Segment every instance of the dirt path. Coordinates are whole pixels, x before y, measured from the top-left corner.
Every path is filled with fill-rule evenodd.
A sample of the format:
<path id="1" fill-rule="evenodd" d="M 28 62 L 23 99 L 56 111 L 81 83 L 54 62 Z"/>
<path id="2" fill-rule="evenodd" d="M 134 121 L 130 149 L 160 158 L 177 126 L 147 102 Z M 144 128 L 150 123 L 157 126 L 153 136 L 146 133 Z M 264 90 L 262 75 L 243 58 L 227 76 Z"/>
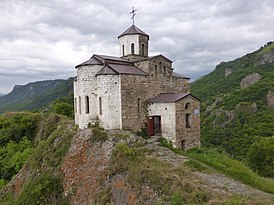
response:
<path id="1" fill-rule="evenodd" d="M 196 171 L 192 173 L 203 182 L 202 186 L 206 189 L 215 191 L 215 192 L 226 195 L 235 195 L 243 197 L 249 199 L 254 199 L 254 204 L 260 202 L 263 204 L 274 205 L 274 195 L 272 194 L 266 193 L 257 189 L 251 187 L 242 183 L 217 172 L 212 169 L 212 172 L 208 173 L 200 172 Z M 150 150 L 150 155 L 154 156 L 163 161 L 170 163 L 175 166 L 178 166 L 188 160 L 188 157 L 183 156 L 176 154 L 167 148 L 159 145 L 158 138 L 160 137 L 152 137 L 146 141 L 146 148 Z"/>

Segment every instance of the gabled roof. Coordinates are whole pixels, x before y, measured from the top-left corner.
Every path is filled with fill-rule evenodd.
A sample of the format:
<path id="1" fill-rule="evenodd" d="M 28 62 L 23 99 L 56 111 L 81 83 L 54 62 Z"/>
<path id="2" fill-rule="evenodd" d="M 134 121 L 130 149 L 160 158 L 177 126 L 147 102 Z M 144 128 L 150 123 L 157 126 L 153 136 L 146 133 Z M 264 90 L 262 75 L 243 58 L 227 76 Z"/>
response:
<path id="1" fill-rule="evenodd" d="M 112 62 L 124 64 L 131 64 L 133 63 L 129 61 L 120 57 L 110 56 L 104 55 L 100 55 L 94 54 L 90 59 L 74 67 L 76 68 L 80 66 L 91 65 L 102 65 L 109 62 L 111 63 Z"/>
<path id="2" fill-rule="evenodd" d="M 94 54 L 89 60 L 84 62 L 84 63 L 78 65 L 74 68 L 78 68 L 79 66 L 92 65 L 106 65 L 95 75 L 116 75 L 120 74 L 139 75 L 147 75 L 145 72 L 138 68 L 133 65 L 133 62 L 131 62 L 125 59 L 118 57 L 112 56 L 100 55 Z"/>
<path id="3" fill-rule="evenodd" d="M 120 57 L 112 56 L 104 55 L 100 55 L 94 54 L 94 56 L 95 56 L 101 60 L 102 61 L 116 61 L 120 63 L 125 62 L 123 63 L 128 63 L 133 64 L 128 60 L 124 59 Z"/>
<path id="4" fill-rule="evenodd" d="M 190 78 L 175 72 L 172 72 L 172 76 L 178 78 L 190 79 Z"/>
<path id="5" fill-rule="evenodd" d="M 132 65 L 114 64 L 108 64 L 102 68 L 96 75 L 110 75 L 121 74 L 138 75 L 148 75 L 145 72 L 138 68 Z"/>
<path id="6" fill-rule="evenodd" d="M 172 63 L 172 60 L 169 59 L 161 54 L 158 55 L 149 57 L 150 59 L 154 59 L 155 58 L 160 57 L 171 63 Z"/>
<path id="7" fill-rule="evenodd" d="M 74 67 L 76 68 L 80 66 L 91 65 L 103 65 L 103 62 L 99 60 L 99 59 L 94 56 L 96 55 L 93 55 L 90 59 Z"/>
<path id="8" fill-rule="evenodd" d="M 118 38 L 119 38 L 125 35 L 133 35 L 137 34 L 144 35 L 148 37 L 150 36 L 136 26 L 134 25 L 133 25 L 128 28 L 128 29 L 118 36 Z"/>
<path id="9" fill-rule="evenodd" d="M 162 93 L 148 100 L 148 103 L 173 103 L 179 101 L 179 100 L 188 96 L 192 96 L 194 98 L 199 101 L 200 100 L 189 93 Z"/>

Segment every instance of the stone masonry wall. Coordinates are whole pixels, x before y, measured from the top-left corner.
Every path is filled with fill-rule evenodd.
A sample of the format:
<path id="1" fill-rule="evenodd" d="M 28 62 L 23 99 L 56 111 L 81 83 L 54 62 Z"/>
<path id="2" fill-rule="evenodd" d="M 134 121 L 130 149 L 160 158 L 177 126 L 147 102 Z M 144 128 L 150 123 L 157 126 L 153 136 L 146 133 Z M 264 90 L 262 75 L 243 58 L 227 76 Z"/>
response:
<path id="1" fill-rule="evenodd" d="M 121 86 L 122 108 L 122 121 L 123 129 L 131 129 L 135 131 L 140 130 L 145 124 L 148 116 L 147 109 L 147 101 L 151 98 L 156 96 L 161 93 L 185 93 L 189 92 L 189 84 L 187 79 L 179 78 L 174 78 L 171 73 L 172 73 L 171 65 L 168 61 L 163 61 L 163 58 L 159 57 L 154 59 L 153 61 L 144 61 L 138 63 L 135 65 L 141 68 L 146 72 L 150 74 L 148 76 L 128 75 L 122 75 L 121 80 Z M 138 110 L 138 99 L 140 100 L 139 109 L 139 113 Z M 155 67 L 157 64 L 157 70 L 155 73 Z M 166 71 L 164 72 L 163 70 L 165 65 Z"/>
<path id="2" fill-rule="evenodd" d="M 143 35 L 139 35 L 139 46 L 140 44 L 139 49 L 139 54 L 142 55 L 142 43 L 144 46 L 144 52 L 143 56 L 148 56 L 148 37 Z"/>
<path id="3" fill-rule="evenodd" d="M 188 97 L 182 99 L 176 103 L 176 133 L 177 133 L 175 146 L 178 147 L 185 149 L 195 148 L 196 147 L 200 147 L 200 112 L 199 114 L 200 108 L 200 102 L 190 96 L 186 96 Z M 186 125 L 186 115 L 190 113 L 189 122 L 190 126 L 189 129 Z M 188 104 L 188 108 L 186 108 L 186 103 L 191 103 L 189 104 Z M 182 140 L 184 141 L 183 146 L 182 148 Z"/>
<path id="4" fill-rule="evenodd" d="M 100 65 L 91 65 L 87 66 L 83 66 L 77 69 L 77 81 L 74 82 L 74 98 L 76 101 L 77 106 L 75 110 L 75 123 L 78 124 L 80 129 L 87 127 L 88 124 L 91 119 L 95 121 L 98 117 L 98 109 L 97 84 L 95 74 L 103 67 Z M 89 98 L 89 113 L 86 112 L 86 96 L 90 97 Z"/>
<path id="5" fill-rule="evenodd" d="M 97 75 L 98 87 L 98 92 L 97 105 L 99 113 L 99 119 L 100 125 L 106 129 L 122 129 L 121 120 L 121 97 L 120 76 L 118 75 L 99 75 L 98 77 Z M 101 98 L 101 105 L 99 103 L 99 98 Z M 102 112 L 100 114 L 100 106 L 101 106 L 101 110 Z"/>
<path id="6" fill-rule="evenodd" d="M 146 118 L 147 108 L 147 103 L 146 105 L 147 96 L 146 98 L 147 93 L 145 83 L 147 80 L 147 76 L 129 75 L 122 75 L 121 78 L 121 96 L 122 102 L 121 100 L 122 108 L 122 125 L 123 129 L 128 129 L 136 131 L 141 130 L 142 127 L 144 127 Z"/>
<path id="7" fill-rule="evenodd" d="M 175 103 L 153 103 L 149 105 L 148 110 L 148 115 L 151 116 L 161 116 L 161 133 L 162 137 L 166 138 L 168 141 L 172 141 L 174 144 L 176 140 L 176 115 L 175 117 L 176 111 L 175 107 L 176 109 Z"/>
<path id="8" fill-rule="evenodd" d="M 138 35 L 125 35 L 127 36 L 123 36 L 119 38 L 120 52 L 120 56 L 123 56 L 123 44 L 124 46 L 124 55 L 128 55 L 131 54 L 131 44 L 134 43 L 134 48 L 135 54 L 139 54 L 139 40 Z"/>

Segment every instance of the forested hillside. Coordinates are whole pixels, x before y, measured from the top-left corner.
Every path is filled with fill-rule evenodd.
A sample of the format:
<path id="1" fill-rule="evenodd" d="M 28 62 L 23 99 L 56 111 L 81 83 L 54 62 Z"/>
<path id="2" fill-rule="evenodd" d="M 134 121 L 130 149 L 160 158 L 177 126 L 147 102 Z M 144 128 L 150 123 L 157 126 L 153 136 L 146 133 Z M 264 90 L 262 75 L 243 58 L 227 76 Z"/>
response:
<path id="1" fill-rule="evenodd" d="M 59 98 L 69 96 L 67 95 L 72 95 L 73 91 L 73 78 L 70 78 L 66 80 L 53 80 L 41 81 L 35 82 L 20 86 L 15 86 L 12 92 L 0 98 L 0 113 L 11 111 L 21 111 L 28 110 L 32 111 L 37 110 L 41 110 L 45 108 L 54 101 Z"/>
<path id="2" fill-rule="evenodd" d="M 145 139 L 129 131 L 111 130 L 105 130 L 97 124 L 91 126 L 85 130 L 78 130 L 73 121 L 66 117 L 53 113 L 8 113 L 0 115 L 0 166 L 0 204 L 7 205 L 42 205 L 54 204 L 58 205 L 81 204 L 140 204 L 144 205 L 185 204 L 222 204 L 226 205 L 233 204 L 245 205 L 254 204 L 270 204 L 274 199 L 274 180 L 263 178 L 253 173 L 244 165 L 239 162 L 212 150 L 203 149 L 186 152 L 173 148 L 164 138 L 155 138 Z"/>
<path id="3" fill-rule="evenodd" d="M 201 110 L 202 115 L 201 124 L 202 145 L 209 147 L 217 147 L 221 150 L 224 150 L 232 156 L 247 163 L 261 174 L 265 176 L 274 176 L 274 144 L 273 140 L 274 132 L 274 43 L 270 42 L 255 52 L 246 55 L 233 61 L 220 63 L 213 72 L 192 83 L 191 90 L 194 95 L 201 99 L 202 103 Z"/>

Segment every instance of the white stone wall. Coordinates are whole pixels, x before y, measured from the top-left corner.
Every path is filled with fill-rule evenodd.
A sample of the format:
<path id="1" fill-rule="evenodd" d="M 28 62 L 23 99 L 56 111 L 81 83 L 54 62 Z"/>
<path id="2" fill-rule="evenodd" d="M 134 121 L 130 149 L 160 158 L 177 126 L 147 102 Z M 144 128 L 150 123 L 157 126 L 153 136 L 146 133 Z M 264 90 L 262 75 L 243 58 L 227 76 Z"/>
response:
<path id="1" fill-rule="evenodd" d="M 75 123 L 78 124 L 80 129 L 86 128 L 89 122 L 98 119 L 98 103 L 97 84 L 95 75 L 102 67 L 102 65 L 90 65 L 86 66 L 82 66 L 78 68 L 77 73 L 77 81 L 74 82 L 74 99 L 76 98 L 77 100 L 76 105 L 77 103 L 77 107 L 75 110 Z M 88 96 L 89 98 L 89 113 L 86 113 L 86 109 L 85 97 Z M 80 103 L 79 97 L 81 97 L 81 101 Z M 80 111 L 80 105 L 81 107 L 81 114 Z"/>
<path id="2" fill-rule="evenodd" d="M 161 125 L 162 137 L 166 138 L 169 141 L 175 142 L 176 138 L 176 118 L 175 120 L 176 114 L 176 108 L 175 103 L 153 103 L 149 105 L 148 110 L 148 115 L 151 116 L 161 116 Z"/>
<path id="3" fill-rule="evenodd" d="M 137 55 L 141 54 L 139 52 L 139 35 L 127 35 L 123 36 L 119 38 L 120 52 L 120 56 L 123 56 L 123 48 L 122 48 L 124 44 L 124 55 L 128 55 L 131 54 L 131 44 L 134 43 L 134 49 L 135 53 L 133 54 L 139 54 Z"/>
<path id="4" fill-rule="evenodd" d="M 97 100 L 98 104 L 97 104 L 99 120 L 101 126 L 106 129 L 122 129 L 121 107 L 121 80 L 120 75 L 99 75 L 98 77 L 97 75 L 98 89 L 98 95 Z M 102 114 L 100 114 L 99 103 L 99 99 L 101 96 L 102 104 Z"/>

